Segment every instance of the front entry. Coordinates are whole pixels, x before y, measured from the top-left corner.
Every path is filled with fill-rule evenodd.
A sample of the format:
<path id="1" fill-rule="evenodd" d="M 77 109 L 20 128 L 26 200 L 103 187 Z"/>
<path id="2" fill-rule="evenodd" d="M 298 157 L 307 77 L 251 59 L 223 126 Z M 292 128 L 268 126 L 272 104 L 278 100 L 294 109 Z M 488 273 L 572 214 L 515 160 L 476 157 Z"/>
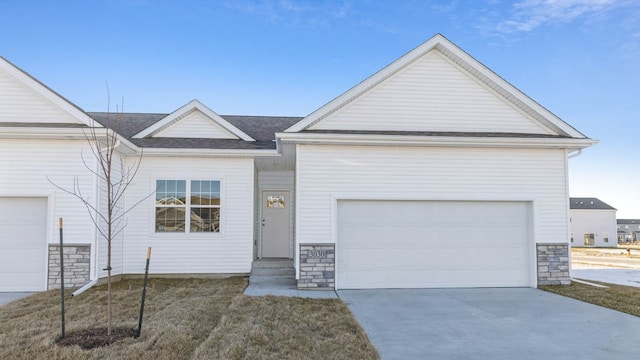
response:
<path id="1" fill-rule="evenodd" d="M 291 246 L 290 235 L 290 215 L 291 208 L 290 195 L 288 191 L 262 191 L 262 198 L 261 240 L 261 257 L 286 258 L 291 258 L 290 251 Z"/>

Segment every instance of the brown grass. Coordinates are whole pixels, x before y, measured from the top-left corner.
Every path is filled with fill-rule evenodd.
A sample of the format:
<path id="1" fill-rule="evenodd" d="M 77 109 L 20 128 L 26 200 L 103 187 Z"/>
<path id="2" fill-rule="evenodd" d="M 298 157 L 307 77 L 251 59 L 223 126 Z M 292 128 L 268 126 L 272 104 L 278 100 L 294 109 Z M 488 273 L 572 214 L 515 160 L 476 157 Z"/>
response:
<path id="1" fill-rule="evenodd" d="M 607 284 L 594 281 L 590 282 L 607 286 L 607 288 L 601 288 L 575 282 L 567 286 L 554 286 L 556 285 L 539 286 L 540 289 L 579 300 L 640 317 L 640 302 L 637 301 L 640 299 L 640 288 L 611 284 Z"/>
<path id="2" fill-rule="evenodd" d="M 363 331 L 342 301 L 275 297 L 248 297 L 241 294 L 247 284 L 245 278 L 236 277 L 227 279 L 150 279 L 147 294 L 144 319 L 141 337 L 122 340 L 105 347 L 82 351 L 79 346 L 63 347 L 54 344 L 60 334 L 59 291 L 47 291 L 0 307 L 0 359 L 328 359 L 379 359 L 378 355 Z M 75 298 L 66 297 L 66 334 L 85 329 L 106 326 L 106 290 L 103 286 L 94 288 Z M 136 328 L 141 292 L 142 280 L 123 280 L 114 285 L 114 326 Z"/>

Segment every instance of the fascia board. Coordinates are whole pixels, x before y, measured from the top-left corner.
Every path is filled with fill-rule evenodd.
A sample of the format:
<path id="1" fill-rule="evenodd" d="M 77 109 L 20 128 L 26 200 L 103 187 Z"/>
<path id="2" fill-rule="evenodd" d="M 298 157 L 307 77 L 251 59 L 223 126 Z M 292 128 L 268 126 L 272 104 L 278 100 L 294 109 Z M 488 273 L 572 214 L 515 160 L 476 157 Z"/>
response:
<path id="1" fill-rule="evenodd" d="M 276 150 L 249 150 L 227 149 L 177 149 L 155 148 L 143 148 L 144 154 L 146 156 L 178 157 L 245 157 L 268 156 L 280 156 L 279 152 Z"/>
<path id="2" fill-rule="evenodd" d="M 35 128 L 25 127 L 4 127 L 0 133 L 0 138 L 5 139 L 41 139 L 64 140 L 87 140 L 90 130 L 89 128 L 71 128 L 39 127 Z M 137 152 L 141 149 L 120 135 L 116 134 L 118 142 L 130 152 Z M 96 129 L 98 139 L 105 139 L 106 135 L 104 134 L 108 129 L 101 127 Z"/>
<path id="3" fill-rule="evenodd" d="M 153 134 L 164 128 L 166 126 L 170 124 L 173 120 L 182 116 L 189 111 L 196 109 L 200 111 L 224 128 L 244 141 L 256 141 L 254 139 L 224 119 L 219 115 L 197 100 L 194 99 L 154 124 L 133 136 L 133 138 L 143 138 Z"/>
<path id="4" fill-rule="evenodd" d="M 310 134 L 288 133 L 279 133 L 275 135 L 282 143 L 316 144 L 372 145 L 397 146 L 435 146 L 458 147 L 497 147 L 520 148 L 553 148 L 582 149 L 597 143 L 597 140 L 585 138 L 580 139 L 572 138 L 535 138 L 497 137 L 461 137 L 439 136 L 417 136 L 395 135 L 365 135 L 343 134 Z"/>
<path id="5" fill-rule="evenodd" d="M 10 75 L 18 80 L 63 111 L 83 124 L 88 126 L 103 127 L 99 124 L 93 124 L 94 120 L 85 113 L 80 108 L 51 89 L 36 79 L 25 71 L 14 65 L 12 63 L 0 56 L 0 67 Z"/>

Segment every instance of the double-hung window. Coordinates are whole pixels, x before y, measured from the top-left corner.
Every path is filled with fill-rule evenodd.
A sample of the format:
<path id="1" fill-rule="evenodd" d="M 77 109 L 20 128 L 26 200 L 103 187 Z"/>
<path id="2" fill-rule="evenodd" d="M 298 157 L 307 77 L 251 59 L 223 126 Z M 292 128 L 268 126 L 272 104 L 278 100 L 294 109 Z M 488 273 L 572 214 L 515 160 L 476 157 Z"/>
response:
<path id="1" fill-rule="evenodd" d="M 220 232 L 220 216 L 221 212 L 220 191 L 220 180 L 156 180 L 156 198 L 155 211 L 156 215 L 155 232 Z"/>

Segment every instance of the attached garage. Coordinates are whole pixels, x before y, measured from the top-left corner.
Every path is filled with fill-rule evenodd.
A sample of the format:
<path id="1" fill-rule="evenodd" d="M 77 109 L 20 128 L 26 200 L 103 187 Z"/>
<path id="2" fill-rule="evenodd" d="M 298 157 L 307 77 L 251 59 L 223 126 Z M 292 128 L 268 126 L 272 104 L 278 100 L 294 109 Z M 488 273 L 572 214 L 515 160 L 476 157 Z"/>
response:
<path id="1" fill-rule="evenodd" d="M 0 197 L 0 291 L 40 291 L 46 289 L 46 256 L 47 242 L 46 238 L 47 220 L 47 198 L 32 197 Z"/>
<path id="2" fill-rule="evenodd" d="M 340 289 L 389 288 L 488 287 L 524 287 L 532 285 L 532 215 L 531 202 L 456 201 L 398 201 L 338 200 L 336 259 L 336 287 Z"/>

